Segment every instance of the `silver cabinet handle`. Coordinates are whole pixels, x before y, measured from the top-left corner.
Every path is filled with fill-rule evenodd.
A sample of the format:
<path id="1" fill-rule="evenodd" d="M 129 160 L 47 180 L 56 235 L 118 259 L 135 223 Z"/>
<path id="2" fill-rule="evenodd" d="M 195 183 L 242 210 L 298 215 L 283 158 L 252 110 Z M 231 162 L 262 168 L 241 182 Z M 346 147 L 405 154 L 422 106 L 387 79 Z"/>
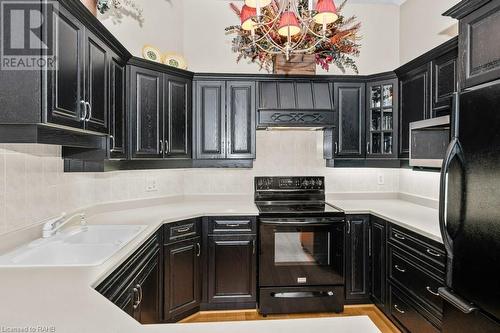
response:
<path id="1" fill-rule="evenodd" d="M 336 141 L 334 145 L 335 146 L 334 150 L 335 154 L 338 154 L 338 144 Z"/>
<path id="2" fill-rule="evenodd" d="M 201 247 L 199 242 L 195 245 L 197 245 L 198 253 L 197 252 L 197 257 L 200 257 L 201 253 Z"/>
<path id="3" fill-rule="evenodd" d="M 234 227 L 232 228 L 236 227 L 239 227 L 239 224 L 226 224 L 226 227 Z"/>
<path id="4" fill-rule="evenodd" d="M 164 147 L 165 153 L 169 153 L 170 151 L 170 145 L 168 140 L 165 140 L 165 149 Z"/>
<path id="5" fill-rule="evenodd" d="M 400 272 L 405 273 L 406 271 L 406 270 L 397 265 L 395 265 L 394 268 Z"/>
<path id="6" fill-rule="evenodd" d="M 141 285 L 139 284 L 136 285 L 136 286 L 139 290 L 139 304 L 142 303 L 143 297 L 143 290 Z"/>
<path id="7" fill-rule="evenodd" d="M 177 229 L 177 232 L 182 233 L 189 231 L 191 228 L 191 226 L 189 226 L 181 229 Z"/>
<path id="8" fill-rule="evenodd" d="M 89 122 L 91 120 L 92 116 L 92 107 L 90 103 L 88 102 L 85 103 L 88 108 L 89 111 L 88 116 L 85 120 L 87 122 Z"/>
<path id="9" fill-rule="evenodd" d="M 163 140 L 160 140 L 160 154 L 163 154 Z"/>
<path id="10" fill-rule="evenodd" d="M 85 121 L 87 117 L 87 106 L 86 101 L 82 100 L 81 99 L 80 103 L 83 107 L 83 116 L 81 111 L 80 113 L 80 121 Z"/>
<path id="11" fill-rule="evenodd" d="M 110 139 L 112 143 L 111 146 L 111 152 L 114 152 L 115 150 L 115 139 L 113 135 L 110 135 Z"/>
<path id="12" fill-rule="evenodd" d="M 427 249 L 426 252 L 430 255 L 434 256 L 435 257 L 441 257 L 441 254 L 431 249 Z"/>
<path id="13" fill-rule="evenodd" d="M 366 149 L 367 154 L 370 154 L 370 143 L 368 140 L 367 144 Z"/>
<path id="14" fill-rule="evenodd" d="M 133 309 L 137 309 L 139 305 L 141 300 L 140 301 L 140 296 L 139 291 L 135 286 L 133 289 L 133 298 L 134 302 L 133 305 Z M 136 300 L 136 296 L 137 294 L 137 298 Z"/>
<path id="15" fill-rule="evenodd" d="M 399 313 L 404 314 L 405 314 L 405 311 L 400 309 L 398 305 L 396 304 L 395 303 L 394 307 Z"/>
<path id="16" fill-rule="evenodd" d="M 405 240 L 406 238 L 403 236 L 397 233 L 394 233 L 394 237 L 401 240 Z"/>
<path id="17" fill-rule="evenodd" d="M 426 289 L 429 293 L 435 296 L 439 296 L 441 295 L 437 292 L 435 292 L 428 286 L 427 285 Z"/>

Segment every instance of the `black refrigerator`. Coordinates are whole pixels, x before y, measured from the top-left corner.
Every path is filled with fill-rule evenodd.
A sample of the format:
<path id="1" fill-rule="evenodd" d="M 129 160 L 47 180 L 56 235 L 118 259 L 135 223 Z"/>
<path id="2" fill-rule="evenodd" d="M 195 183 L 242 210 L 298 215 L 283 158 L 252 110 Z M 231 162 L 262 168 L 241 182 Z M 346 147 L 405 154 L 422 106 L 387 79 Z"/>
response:
<path id="1" fill-rule="evenodd" d="M 442 236 L 447 252 L 447 266 L 446 287 L 438 289 L 444 301 L 443 333 L 500 333 L 500 81 L 465 91 L 455 97 L 453 119 L 453 137 L 444 160 L 441 175 L 440 212 L 440 224 Z"/>

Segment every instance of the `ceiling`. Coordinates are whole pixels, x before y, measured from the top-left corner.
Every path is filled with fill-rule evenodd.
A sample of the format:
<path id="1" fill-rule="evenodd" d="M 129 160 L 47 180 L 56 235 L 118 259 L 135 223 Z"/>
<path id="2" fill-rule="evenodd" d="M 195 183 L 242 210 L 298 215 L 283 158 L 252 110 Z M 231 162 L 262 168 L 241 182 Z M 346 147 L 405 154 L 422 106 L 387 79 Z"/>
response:
<path id="1" fill-rule="evenodd" d="M 399 5 L 403 4 L 406 0 L 348 0 L 348 3 L 367 4 L 392 4 Z M 222 0 L 225 1 L 241 2 L 244 0 Z M 338 5 L 342 0 L 335 0 L 335 1 Z"/>

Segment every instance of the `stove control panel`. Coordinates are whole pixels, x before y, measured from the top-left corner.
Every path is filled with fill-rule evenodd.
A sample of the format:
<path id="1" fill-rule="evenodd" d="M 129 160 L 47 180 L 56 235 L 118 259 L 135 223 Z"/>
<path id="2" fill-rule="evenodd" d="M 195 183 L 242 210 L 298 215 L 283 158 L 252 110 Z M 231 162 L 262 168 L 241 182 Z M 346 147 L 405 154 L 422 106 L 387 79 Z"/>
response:
<path id="1" fill-rule="evenodd" d="M 310 190 L 323 191 L 325 188 L 325 184 L 324 177 L 255 177 L 255 189 L 258 191 L 280 191 L 303 190 Z"/>

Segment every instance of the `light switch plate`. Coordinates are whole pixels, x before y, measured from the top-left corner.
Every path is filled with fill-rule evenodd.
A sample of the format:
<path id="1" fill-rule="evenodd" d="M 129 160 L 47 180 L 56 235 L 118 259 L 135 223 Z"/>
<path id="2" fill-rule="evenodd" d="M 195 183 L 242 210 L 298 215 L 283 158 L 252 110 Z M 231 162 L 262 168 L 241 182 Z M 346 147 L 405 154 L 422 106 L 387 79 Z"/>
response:
<path id="1" fill-rule="evenodd" d="M 153 177 L 147 177 L 146 180 L 146 192 L 154 192 L 158 191 L 158 182 L 157 178 Z"/>
<path id="2" fill-rule="evenodd" d="M 384 185 L 385 183 L 385 178 L 383 174 L 378 174 L 377 179 L 378 185 Z"/>

